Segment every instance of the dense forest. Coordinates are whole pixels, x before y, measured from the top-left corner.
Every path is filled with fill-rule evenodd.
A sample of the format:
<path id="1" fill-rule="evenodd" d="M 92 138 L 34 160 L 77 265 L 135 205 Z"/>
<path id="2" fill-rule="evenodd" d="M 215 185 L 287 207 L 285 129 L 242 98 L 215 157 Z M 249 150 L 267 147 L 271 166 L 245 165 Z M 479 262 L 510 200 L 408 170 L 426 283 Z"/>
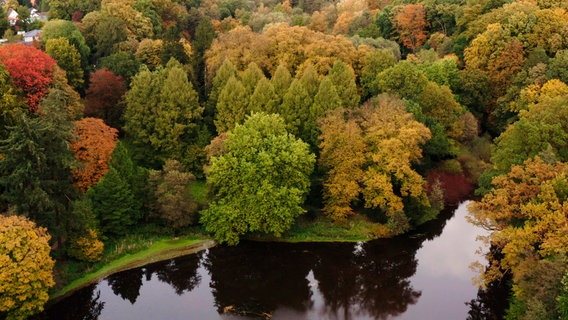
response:
<path id="1" fill-rule="evenodd" d="M 457 202 L 474 189 L 479 198 L 470 206 L 470 221 L 489 230 L 487 261 L 479 262 L 479 285 L 484 286 L 508 278 L 513 290 L 506 319 L 567 319 L 568 307 L 568 2 L 563 0 L 231 0 L 5 0 L 0 9 L 0 111 L 0 318 L 23 319 L 41 310 L 50 289 L 74 268 L 86 271 L 102 259 L 117 240 L 143 234 L 178 236 L 197 232 L 234 246 L 244 237 L 282 237 L 295 223 L 324 223 L 346 229 L 363 220 L 366 239 L 396 236 L 436 217 L 445 204 Z M 30 40 L 20 32 L 41 29 L 41 36 Z M 35 17 L 32 12 L 49 12 L 47 22 Z"/>

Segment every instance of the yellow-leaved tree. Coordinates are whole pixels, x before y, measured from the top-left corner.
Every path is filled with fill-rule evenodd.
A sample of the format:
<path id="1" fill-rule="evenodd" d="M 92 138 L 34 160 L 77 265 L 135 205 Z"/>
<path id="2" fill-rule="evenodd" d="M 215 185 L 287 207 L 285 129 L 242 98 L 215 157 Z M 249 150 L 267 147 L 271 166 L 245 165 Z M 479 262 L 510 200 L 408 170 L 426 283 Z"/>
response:
<path id="1" fill-rule="evenodd" d="M 392 235 L 407 231 L 412 222 L 422 221 L 423 217 L 410 217 L 404 213 L 404 204 L 405 200 L 429 207 L 424 179 L 412 168 L 412 164 L 422 157 L 421 145 L 430 139 L 431 134 L 429 129 L 413 118 L 412 114 L 407 112 L 403 101 L 390 95 L 380 95 L 360 108 L 349 111 L 338 109 L 330 112 L 320 123 L 321 133 L 321 150 L 320 163 L 327 173 L 324 183 L 324 212 L 337 222 L 343 220 L 353 213 L 352 202 L 362 196 L 365 208 L 377 208 L 382 210 L 388 218 L 388 233 Z"/>
<path id="2" fill-rule="evenodd" d="M 16 319 L 24 319 L 43 310 L 43 305 L 48 299 L 48 289 L 54 285 L 52 270 L 55 265 L 49 254 L 50 250 L 49 242 L 50 236 L 45 228 L 37 227 L 35 223 L 24 217 L 14 215 L 10 216 L 0 215 L 0 319 L 4 316 L 9 320 Z"/>
<path id="3" fill-rule="evenodd" d="M 491 252 L 487 254 L 489 265 L 485 267 L 479 263 L 474 264 L 480 271 L 480 284 L 488 284 L 493 281 L 501 279 L 505 273 L 511 273 L 513 278 L 514 302 L 521 304 L 528 314 L 531 309 L 556 312 L 556 298 L 559 294 L 562 279 L 568 267 L 566 252 L 568 247 L 568 165 L 563 162 L 555 162 L 537 157 L 525 161 L 522 165 L 514 165 L 508 173 L 495 177 L 492 182 L 493 188 L 482 200 L 471 204 L 469 221 L 492 232 L 483 238 L 488 246 L 490 244 L 500 250 L 501 254 L 497 255 Z M 543 319 L 559 318 L 551 313 L 551 317 L 539 317 Z"/>

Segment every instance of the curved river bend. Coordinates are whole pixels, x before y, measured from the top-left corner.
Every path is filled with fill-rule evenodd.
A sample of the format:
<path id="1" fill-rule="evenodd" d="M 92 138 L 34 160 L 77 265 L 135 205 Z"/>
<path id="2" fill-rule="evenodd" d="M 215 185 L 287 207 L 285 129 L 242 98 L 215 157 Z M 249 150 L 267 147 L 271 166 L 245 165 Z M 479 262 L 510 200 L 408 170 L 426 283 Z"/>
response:
<path id="1" fill-rule="evenodd" d="M 462 203 L 457 209 L 441 214 L 441 218 L 428 223 L 412 234 L 394 239 L 378 240 L 365 243 L 312 243 L 302 244 L 245 242 L 236 247 L 219 246 L 204 252 L 157 263 L 112 275 L 98 283 L 82 289 L 47 309 L 39 319 L 131 319 L 135 320 L 154 319 L 361 319 L 479 319 L 488 317 L 487 301 L 504 300 L 483 294 L 478 299 L 478 290 L 470 283 L 474 274 L 468 267 L 470 263 L 481 258 L 475 252 L 479 245 L 475 237 L 483 231 L 466 222 L 467 203 Z"/>

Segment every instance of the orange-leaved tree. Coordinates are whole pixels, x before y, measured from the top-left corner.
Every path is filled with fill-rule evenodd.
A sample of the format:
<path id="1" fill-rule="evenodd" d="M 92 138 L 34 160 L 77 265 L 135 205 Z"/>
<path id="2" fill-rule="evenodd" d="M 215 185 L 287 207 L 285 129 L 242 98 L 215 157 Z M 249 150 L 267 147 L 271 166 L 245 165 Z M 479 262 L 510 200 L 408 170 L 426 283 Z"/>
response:
<path id="1" fill-rule="evenodd" d="M 118 131 L 106 125 L 101 119 L 93 118 L 85 118 L 75 122 L 74 134 L 77 138 L 71 141 L 71 148 L 75 157 L 82 165 L 82 166 L 73 170 L 74 183 L 78 188 L 84 192 L 90 187 L 96 184 L 108 171 L 108 164 L 113 150 L 116 144 L 117 135 Z"/>
<path id="2" fill-rule="evenodd" d="M 403 7 L 401 11 L 396 16 L 397 31 L 398 31 L 400 39 L 404 45 L 411 50 L 414 51 L 423 44 L 427 38 L 426 28 L 427 22 L 425 18 L 426 13 L 422 4 L 410 4 Z"/>

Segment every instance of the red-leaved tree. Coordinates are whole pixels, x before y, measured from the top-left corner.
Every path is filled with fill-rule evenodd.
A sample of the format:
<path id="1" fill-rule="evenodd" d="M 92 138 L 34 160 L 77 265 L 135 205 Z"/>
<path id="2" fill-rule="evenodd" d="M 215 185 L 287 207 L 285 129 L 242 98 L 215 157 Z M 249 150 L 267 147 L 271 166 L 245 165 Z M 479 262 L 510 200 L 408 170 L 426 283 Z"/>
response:
<path id="1" fill-rule="evenodd" d="M 56 63 L 54 59 L 42 51 L 31 46 L 27 46 L 22 44 L 9 44 L 0 47 L 0 60 L 5 66 L 10 75 L 13 79 L 13 83 L 24 91 L 29 108 L 31 112 L 37 111 L 41 99 L 46 95 L 53 76 L 53 68 Z"/>
<path id="2" fill-rule="evenodd" d="M 103 119 L 109 125 L 115 128 L 120 128 L 120 119 L 122 112 L 122 108 L 119 103 L 126 91 L 126 85 L 124 79 L 105 68 L 94 71 L 90 76 L 90 85 L 86 92 L 86 104 L 85 115 Z"/>
<path id="3" fill-rule="evenodd" d="M 118 131 L 106 125 L 101 119 L 93 118 L 85 118 L 75 122 L 75 126 L 74 133 L 78 139 L 71 141 L 71 148 L 76 159 L 81 163 L 81 167 L 77 168 L 72 171 L 75 186 L 84 192 L 90 187 L 96 184 L 107 172 L 111 154 L 116 144 L 117 135 Z"/>

